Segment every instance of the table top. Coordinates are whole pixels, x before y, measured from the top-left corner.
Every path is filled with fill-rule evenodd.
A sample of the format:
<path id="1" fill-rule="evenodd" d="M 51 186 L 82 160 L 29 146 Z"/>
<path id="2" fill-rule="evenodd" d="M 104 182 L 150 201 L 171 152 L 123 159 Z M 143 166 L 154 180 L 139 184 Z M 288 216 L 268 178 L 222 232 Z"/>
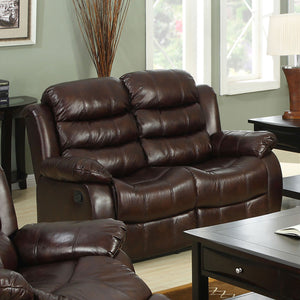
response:
<path id="1" fill-rule="evenodd" d="M 286 210 L 271 214 L 218 225 L 194 229 L 185 231 L 194 242 L 198 242 L 205 245 L 213 243 L 221 245 L 253 255 L 295 268 L 300 269 L 300 239 L 276 234 L 275 230 L 299 224 L 300 224 L 300 207 Z"/>
<path id="2" fill-rule="evenodd" d="M 32 104 L 37 102 L 37 99 L 33 97 L 25 96 L 20 96 L 16 97 L 9 97 L 9 103 L 7 104 L 0 104 L 0 110 L 4 110 L 8 108 L 13 108 L 22 107 L 27 105 Z"/>
<path id="3" fill-rule="evenodd" d="M 248 120 L 249 123 L 267 125 L 276 126 L 294 128 L 299 128 L 300 126 L 300 118 L 299 120 L 295 119 L 296 120 L 290 120 L 282 119 L 282 116 L 280 115 L 278 116 L 272 116 L 257 118 L 252 118 Z"/>

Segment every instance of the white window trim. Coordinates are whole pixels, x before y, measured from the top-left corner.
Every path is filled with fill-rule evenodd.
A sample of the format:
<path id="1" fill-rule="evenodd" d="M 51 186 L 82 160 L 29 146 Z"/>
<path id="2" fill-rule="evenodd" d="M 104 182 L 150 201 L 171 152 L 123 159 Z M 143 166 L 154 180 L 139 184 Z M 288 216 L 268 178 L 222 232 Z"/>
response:
<path id="1" fill-rule="evenodd" d="M 150 70 L 153 69 L 153 42 L 152 44 L 153 36 L 153 0 L 146 0 L 146 69 Z"/>
<path id="2" fill-rule="evenodd" d="M 184 41 L 188 40 L 190 41 L 185 48 L 183 55 L 183 69 L 190 73 L 194 78 L 197 84 L 200 83 L 211 85 L 211 0 L 185 0 L 184 10 L 185 12 L 185 18 L 189 20 L 189 23 L 184 22 L 188 26 L 184 26 L 183 31 L 184 32 L 183 37 Z M 146 0 L 146 69 L 153 69 L 153 0 Z M 197 49 L 201 49 L 202 57 L 197 56 Z M 202 30 L 196 30 L 199 25 Z M 195 6 L 198 2 L 197 10 L 195 10 Z M 202 77 L 201 82 L 197 79 Z M 198 23 L 202 21 L 202 24 Z M 200 73 L 203 76 L 199 76 Z"/>
<path id="3" fill-rule="evenodd" d="M 295 12 L 294 1 L 295 0 L 289 0 L 288 3 L 288 13 L 293 13 Z M 288 65 L 291 66 L 295 66 L 296 64 L 296 57 L 294 55 L 290 55 L 289 57 L 288 55 Z"/>
<path id="4" fill-rule="evenodd" d="M 288 11 L 289 13 L 293 13 L 294 11 L 294 0 L 288 0 Z"/>
<path id="5" fill-rule="evenodd" d="M 272 80 L 264 78 L 256 78 L 252 80 L 244 80 L 240 78 L 236 80 L 229 80 L 227 73 L 227 56 L 226 29 L 226 0 L 222 0 L 220 3 L 220 95 L 232 95 L 253 92 L 275 89 L 280 88 L 280 56 L 273 56 L 273 68 L 274 72 Z M 280 1 L 275 0 L 274 5 L 275 6 L 274 10 L 276 13 L 280 13 Z"/>

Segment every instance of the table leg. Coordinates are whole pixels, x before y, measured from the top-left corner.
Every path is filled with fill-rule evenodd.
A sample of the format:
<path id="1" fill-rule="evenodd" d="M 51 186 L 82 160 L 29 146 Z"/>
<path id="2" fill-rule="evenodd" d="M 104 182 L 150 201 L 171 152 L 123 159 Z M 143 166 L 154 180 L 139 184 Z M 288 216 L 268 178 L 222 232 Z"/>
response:
<path id="1" fill-rule="evenodd" d="M 27 177 L 25 165 L 25 119 L 23 118 L 15 118 L 15 145 L 16 155 L 17 177 L 17 181 L 18 179 L 20 189 L 26 189 L 27 187 L 26 179 Z"/>
<path id="2" fill-rule="evenodd" d="M 9 187 L 10 187 L 11 190 L 11 149 L 12 129 L 12 116 L 10 112 L 5 112 L 3 115 L 1 130 L 1 161 L 2 167 L 5 173 Z"/>
<path id="3" fill-rule="evenodd" d="M 208 278 L 204 276 L 201 275 L 201 244 L 199 243 L 193 243 L 192 250 L 192 286 L 193 300 L 208 300 L 209 298 Z"/>

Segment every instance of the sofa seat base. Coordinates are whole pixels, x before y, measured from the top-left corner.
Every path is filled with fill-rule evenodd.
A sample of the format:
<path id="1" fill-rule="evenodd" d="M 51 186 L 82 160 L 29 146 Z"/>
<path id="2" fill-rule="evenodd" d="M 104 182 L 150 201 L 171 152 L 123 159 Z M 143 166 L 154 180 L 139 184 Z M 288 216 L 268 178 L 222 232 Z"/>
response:
<path id="1" fill-rule="evenodd" d="M 195 178 L 197 193 L 197 207 L 222 207 L 247 201 L 268 193 L 268 174 L 264 160 L 251 156 L 246 156 L 242 157 L 229 157 L 215 158 L 208 161 L 188 168 Z"/>
<path id="2" fill-rule="evenodd" d="M 175 216 L 194 209 L 195 208 L 196 190 L 194 179 L 191 173 L 186 167 L 150 167 L 142 169 L 130 176 L 119 179 L 114 179 L 114 185 L 117 197 L 117 219 L 130 223 L 147 222 Z"/>
<path id="3" fill-rule="evenodd" d="M 104 256 L 89 256 L 81 258 L 77 261 L 66 261 L 59 263 L 55 263 L 44 265 L 39 265 L 28 268 L 23 268 L 20 272 L 24 277 L 32 286 L 35 290 L 40 290 L 43 298 L 48 294 L 49 299 L 59 299 L 63 295 L 66 299 L 79 300 L 87 299 L 91 300 L 95 299 L 100 300 L 114 299 L 118 300 L 141 299 L 147 299 L 151 296 L 151 292 L 144 282 L 128 267 L 118 260 Z"/>
<path id="4" fill-rule="evenodd" d="M 193 210 L 176 216 L 155 221 L 145 223 L 127 224 L 127 236 L 126 241 L 123 247 L 124 251 L 130 256 L 133 261 L 137 261 L 146 258 L 154 257 L 173 252 L 185 249 L 191 245 L 190 241 L 184 236 L 183 231 L 197 227 L 196 212 Z"/>
<path id="5" fill-rule="evenodd" d="M 254 199 L 244 202 L 222 207 L 214 208 L 199 208 L 196 210 L 197 216 L 197 227 L 201 227 L 210 226 L 223 223 L 230 222 L 242 219 L 253 217 L 273 212 L 278 210 L 274 208 L 269 208 L 268 203 L 268 198 L 265 194 Z"/>

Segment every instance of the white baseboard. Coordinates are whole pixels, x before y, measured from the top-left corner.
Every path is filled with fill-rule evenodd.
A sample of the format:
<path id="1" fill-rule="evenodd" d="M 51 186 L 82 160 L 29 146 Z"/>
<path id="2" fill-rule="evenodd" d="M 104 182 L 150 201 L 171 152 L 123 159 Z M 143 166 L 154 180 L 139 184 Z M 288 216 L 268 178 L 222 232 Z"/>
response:
<path id="1" fill-rule="evenodd" d="M 27 177 L 27 187 L 36 187 L 36 183 L 35 179 L 34 174 L 29 174 Z"/>

